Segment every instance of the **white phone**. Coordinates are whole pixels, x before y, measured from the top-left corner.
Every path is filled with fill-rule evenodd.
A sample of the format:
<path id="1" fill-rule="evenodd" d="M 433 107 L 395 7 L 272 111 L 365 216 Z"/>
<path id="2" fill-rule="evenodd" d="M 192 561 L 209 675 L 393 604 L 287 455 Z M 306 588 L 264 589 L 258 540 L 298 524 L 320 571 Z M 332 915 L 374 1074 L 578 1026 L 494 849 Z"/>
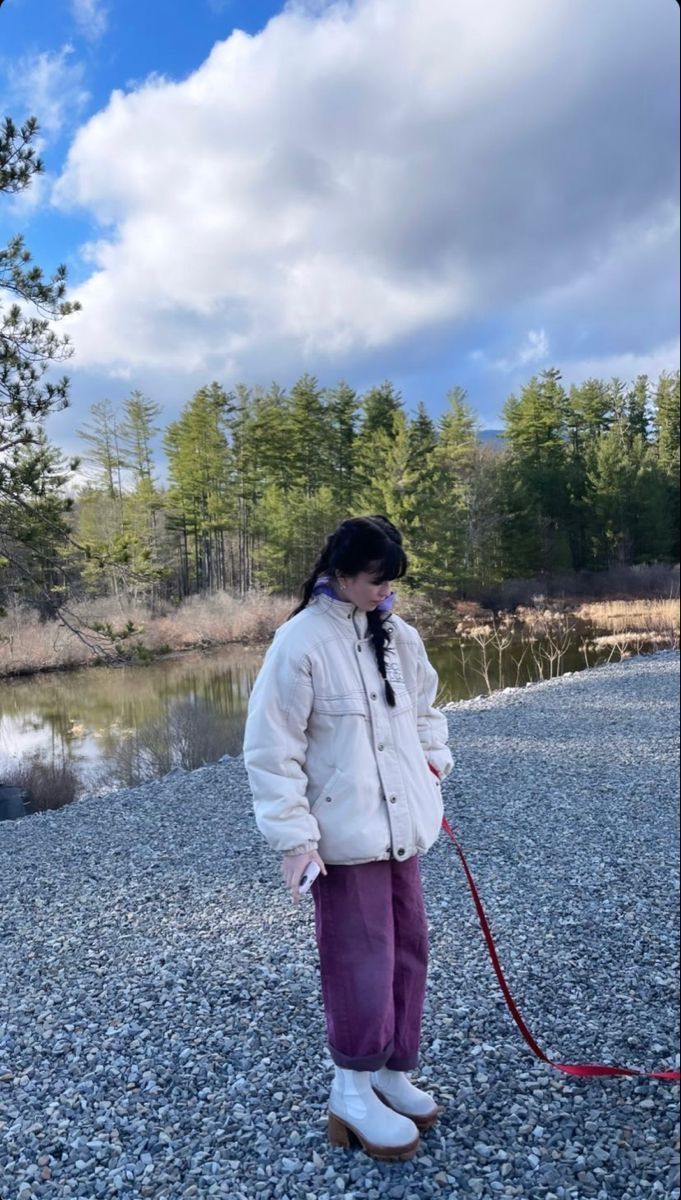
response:
<path id="1" fill-rule="evenodd" d="M 320 873 L 320 868 L 316 862 L 312 861 L 307 865 L 299 882 L 299 893 L 302 895 L 308 892 L 312 884 Z"/>

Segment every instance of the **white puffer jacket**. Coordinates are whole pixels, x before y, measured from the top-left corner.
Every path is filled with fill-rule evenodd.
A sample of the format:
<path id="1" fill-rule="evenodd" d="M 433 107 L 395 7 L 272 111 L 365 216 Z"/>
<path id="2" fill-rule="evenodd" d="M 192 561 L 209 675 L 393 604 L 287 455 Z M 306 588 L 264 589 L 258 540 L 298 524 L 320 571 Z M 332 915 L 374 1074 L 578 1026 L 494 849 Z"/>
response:
<path id="1" fill-rule="evenodd" d="M 282 854 L 315 849 L 328 864 L 353 864 L 395 858 L 400 861 L 428 850 L 438 837 L 443 811 L 439 782 L 427 765 L 431 764 L 443 779 L 454 763 L 447 745 L 448 729 L 445 715 L 433 706 L 439 681 L 417 630 L 394 613 L 387 619 L 393 635 L 386 651 L 386 672 L 396 695 L 396 707 L 389 707 L 368 629 L 366 613 L 347 602 L 318 594 L 303 611 L 277 629 L 250 695 L 244 742 L 244 759 L 253 796 L 257 825 L 272 848 Z"/>

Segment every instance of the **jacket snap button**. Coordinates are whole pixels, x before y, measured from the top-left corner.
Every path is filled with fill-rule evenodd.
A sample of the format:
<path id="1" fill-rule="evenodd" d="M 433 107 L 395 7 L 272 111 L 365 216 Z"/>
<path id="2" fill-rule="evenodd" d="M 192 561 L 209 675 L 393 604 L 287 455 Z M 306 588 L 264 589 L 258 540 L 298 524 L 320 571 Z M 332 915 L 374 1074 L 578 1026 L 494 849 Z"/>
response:
<path id="1" fill-rule="evenodd" d="M 397 854 L 399 857 L 404 856 L 405 852 L 405 850 L 403 849 L 398 849 Z"/>
<path id="2" fill-rule="evenodd" d="M 389 799 L 391 803 L 395 803 L 397 798 L 396 797 L 395 795 L 391 795 Z"/>
<path id="3" fill-rule="evenodd" d="M 377 697 L 377 693 L 373 692 L 371 694 L 371 699 L 376 699 Z"/>
<path id="4" fill-rule="evenodd" d="M 332 798 L 331 796 L 326 796 L 325 798 L 326 802 L 331 802 Z"/>
<path id="5" fill-rule="evenodd" d="M 381 743 L 380 745 L 379 743 L 377 748 L 380 752 L 381 751 L 384 749 L 384 745 Z"/>

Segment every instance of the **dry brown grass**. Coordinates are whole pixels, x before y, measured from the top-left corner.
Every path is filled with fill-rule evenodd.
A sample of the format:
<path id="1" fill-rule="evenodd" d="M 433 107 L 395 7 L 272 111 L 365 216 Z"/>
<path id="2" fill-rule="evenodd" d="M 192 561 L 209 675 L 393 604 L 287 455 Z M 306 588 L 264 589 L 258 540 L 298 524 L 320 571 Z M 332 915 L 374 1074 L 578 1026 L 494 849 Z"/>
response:
<path id="1" fill-rule="evenodd" d="M 602 601 L 582 604 L 575 611 L 576 616 L 598 628 L 606 629 L 613 633 L 633 632 L 679 634 L 681 610 L 680 600 L 676 599 Z"/>
<path id="2" fill-rule="evenodd" d="M 94 660 L 95 654 L 75 636 L 57 622 L 41 622 L 32 614 L 20 614 L 0 621 L 0 675 L 16 675 L 61 667 L 74 667 Z"/>
<path id="3" fill-rule="evenodd" d="M 194 596 L 187 599 L 179 608 L 168 611 L 166 615 L 150 620 L 145 631 L 144 644 L 153 651 L 165 646 L 177 650 L 193 647 L 235 642 L 240 643 L 266 642 L 274 631 L 286 618 L 296 603 L 295 599 L 270 596 L 264 593 L 253 593 L 242 600 L 225 593 L 218 593 L 209 596 Z"/>
<path id="4" fill-rule="evenodd" d="M 68 621 L 81 632 L 81 637 L 57 621 L 41 622 L 33 612 L 20 610 L 0 620 L 0 675 L 16 675 L 59 668 L 89 665 L 107 655 L 142 659 L 151 655 L 228 643 L 266 643 L 297 602 L 293 598 L 273 597 L 261 592 L 254 592 L 242 599 L 222 593 L 204 597 L 191 597 L 180 606 L 155 615 L 144 604 L 120 604 L 114 599 L 82 602 L 69 606 Z"/>
<path id="5" fill-rule="evenodd" d="M 225 644 L 265 644 L 296 604 L 296 599 L 254 591 L 242 599 L 224 593 L 190 597 L 182 605 L 154 613 L 145 605 L 119 602 L 114 598 L 76 603 L 69 608 L 69 621 L 79 629 L 85 641 L 58 622 L 41 622 L 32 612 L 19 610 L 0 620 L 0 675 L 16 675 L 60 668 L 90 665 L 106 655 L 142 661 L 157 655 Z M 679 599 L 657 600 L 640 599 L 583 603 L 577 607 L 548 603 L 515 609 L 514 620 L 536 638 L 565 621 L 568 613 L 604 632 L 661 635 L 672 644 L 679 644 Z M 453 636 L 497 622 L 490 611 L 471 601 L 453 601 L 447 610 L 438 609 L 430 598 L 398 588 L 397 611 L 405 620 L 416 625 L 423 636 L 444 635 Z M 500 620 L 513 620 L 508 614 Z"/>

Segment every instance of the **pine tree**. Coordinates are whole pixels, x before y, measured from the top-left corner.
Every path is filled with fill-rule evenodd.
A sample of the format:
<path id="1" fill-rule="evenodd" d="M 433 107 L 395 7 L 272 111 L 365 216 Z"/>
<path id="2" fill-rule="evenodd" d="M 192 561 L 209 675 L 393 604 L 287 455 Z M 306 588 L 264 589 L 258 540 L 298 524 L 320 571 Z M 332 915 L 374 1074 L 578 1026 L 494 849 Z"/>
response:
<path id="1" fill-rule="evenodd" d="M 438 444 L 433 456 L 439 482 L 439 494 L 435 507 L 435 541 L 437 549 L 437 559 L 432 565 L 430 574 L 433 582 L 440 590 L 448 591 L 471 578 L 471 565 L 469 551 L 469 525 L 471 518 L 471 480 L 476 451 L 478 431 L 477 418 L 466 402 L 466 393 L 461 387 L 450 389 L 447 397 L 448 407 L 438 421 Z"/>
<path id="2" fill-rule="evenodd" d="M 329 432 L 329 452 L 331 471 L 331 487 L 335 510 L 340 520 L 351 511 L 353 504 L 355 481 L 355 461 L 354 449 L 359 417 L 359 406 L 356 392 L 344 382 L 340 382 L 337 386 L 326 393 L 325 400 L 326 415 Z"/>
<path id="3" fill-rule="evenodd" d="M 408 473 L 400 499 L 400 512 L 407 542 L 410 563 L 409 578 L 411 586 L 416 589 L 428 585 L 439 557 L 437 547 L 437 516 L 441 486 L 436 465 L 435 456 L 438 440 L 436 425 L 428 413 L 424 403 L 419 401 L 414 419 L 407 423 L 407 453 Z"/>
<path id="4" fill-rule="evenodd" d="M 80 307 L 66 300 L 66 269 L 61 265 L 49 279 L 34 261 L 20 236 L 14 236 L 0 254 L 0 358 L 0 591 L 8 587 L 55 613 L 59 607 L 59 592 L 50 583 L 53 570 L 60 574 L 56 560 L 50 568 L 46 562 L 47 551 L 55 555 L 66 539 L 66 516 L 72 504 L 60 489 L 77 464 L 76 459 L 67 465 L 59 453 L 48 447 L 44 432 L 45 417 L 68 404 L 69 380 L 53 378 L 48 372 L 53 365 L 70 357 L 70 341 L 56 332 L 54 324 Z M 10 195 L 23 191 L 44 168 L 34 148 L 39 126 L 33 117 L 19 128 L 7 117 L 0 131 L 0 192 Z M 29 537 L 30 522 L 42 527 Z"/>
<path id="5" fill-rule="evenodd" d="M 556 572 L 572 566 L 567 532 L 570 520 L 567 472 L 565 417 L 566 397 L 560 382 L 560 371 L 552 368 L 531 379 L 521 392 L 520 397 L 510 396 L 504 407 L 505 437 L 510 450 L 506 465 L 510 515 L 505 531 L 507 565 L 512 573 L 524 574 Z"/>
<path id="6" fill-rule="evenodd" d="M 381 456 L 382 469 L 376 473 L 371 486 L 370 499 L 365 490 L 367 508 L 384 514 L 400 528 L 408 522 L 412 496 L 416 482 L 413 472 L 408 418 L 401 408 L 392 416 L 393 431 L 391 436 L 380 430 L 374 434 L 375 445 Z"/>
<path id="7" fill-rule="evenodd" d="M 644 445 L 640 436 L 629 446 L 621 422 L 617 422 L 597 439 L 593 464 L 589 471 L 591 505 L 594 517 L 594 554 L 597 567 L 629 564 L 633 561 L 637 536 L 638 507 L 637 502 L 637 479 L 643 465 Z"/>
<path id="8" fill-rule="evenodd" d="M 4 571 L 15 599 L 20 598 L 34 607 L 45 618 L 55 615 L 69 592 L 69 574 L 74 565 L 74 553 L 69 541 L 71 501 L 65 502 L 62 490 L 71 477 L 71 467 L 58 449 L 50 445 L 43 430 L 38 428 L 33 435 L 30 447 L 20 448 L 14 460 L 15 477 L 31 500 L 5 507 L 0 503 L 0 516 L 4 522 L 0 527 L 0 579 Z"/>
<path id="9" fill-rule="evenodd" d="M 96 596 L 112 594 L 122 599 L 131 592 L 130 559 L 130 547 L 123 520 L 123 499 L 112 498 L 107 490 L 90 483 L 81 488 L 75 501 L 73 524 L 78 545 L 83 548 L 84 554 L 80 569 L 81 578 L 89 595 Z"/>
<path id="10" fill-rule="evenodd" d="M 385 381 L 380 385 L 369 389 L 361 399 L 362 419 L 362 435 L 367 438 L 378 432 L 393 433 L 393 417 L 403 410 L 403 405 L 401 397 L 390 381 Z"/>
<path id="11" fill-rule="evenodd" d="M 654 399 L 654 415 L 653 422 L 659 462 L 662 469 L 667 472 L 673 481 L 678 482 L 680 453 L 680 375 L 678 371 L 674 373 L 664 372 L 659 377 Z"/>
<path id="12" fill-rule="evenodd" d="M 273 383 L 268 392 L 256 389 L 249 396 L 251 418 L 249 424 L 248 441 L 254 474 L 253 486 L 255 499 L 262 495 L 264 488 L 272 482 L 286 494 L 296 485 L 297 478 L 302 474 L 299 460 L 292 451 L 296 435 L 296 424 L 293 413 L 293 402 L 285 391 Z"/>
<path id="13" fill-rule="evenodd" d="M 360 399 L 360 422 L 354 444 L 354 476 L 355 482 L 354 505 L 354 515 L 370 512 L 382 511 L 381 505 L 385 503 L 384 481 L 387 474 L 392 445 L 399 423 L 405 415 L 401 398 L 390 382 L 386 381 L 378 387 L 372 388 Z"/>
<path id="14" fill-rule="evenodd" d="M 609 429 L 612 419 L 611 393 L 603 381 L 591 378 L 578 386 L 573 384 L 566 399 L 564 412 L 566 444 L 565 481 L 568 499 L 567 534 L 569 539 L 573 569 L 580 570 L 592 565 L 593 535 L 590 525 L 591 504 L 590 485 L 595 464 L 595 453 L 599 436 Z"/>
<path id="15" fill-rule="evenodd" d="M 75 432 L 89 447 L 82 456 L 94 469 L 94 485 L 104 491 L 111 500 L 121 505 L 123 494 L 122 473 L 127 464 L 122 448 L 120 420 L 112 404 L 107 398 L 93 403 L 90 407 L 91 421 Z"/>
<path id="16" fill-rule="evenodd" d="M 637 437 L 641 437 L 644 442 L 648 442 L 650 422 L 650 393 L 648 377 L 640 374 L 626 395 L 626 416 L 627 434 L 630 444 Z"/>
<path id="17" fill-rule="evenodd" d="M 310 497 L 323 486 L 331 487 L 333 482 L 333 465 L 330 453 L 330 428 L 322 390 L 314 377 L 306 374 L 295 383 L 290 392 L 290 411 L 289 422 L 291 433 L 291 443 L 288 451 L 291 460 L 294 487 Z"/>
<path id="18" fill-rule="evenodd" d="M 183 582 L 189 590 L 206 591 L 225 586 L 227 573 L 224 534 L 233 522 L 235 516 L 229 487 L 230 455 L 227 431 L 232 402 L 219 385 L 215 383 L 197 391 L 176 422 L 171 423 L 165 435 L 164 444 L 168 458 L 170 485 L 168 493 L 169 517 L 172 527 L 179 533 Z"/>
<path id="19" fill-rule="evenodd" d="M 129 564 L 129 547 L 124 528 L 123 472 L 126 464 L 121 443 L 120 419 L 110 400 L 104 399 L 90 405 L 90 421 L 77 430 L 77 434 L 87 445 L 82 459 L 90 466 L 90 477 L 87 485 L 79 494 L 75 519 L 76 534 L 87 555 L 87 562 L 84 568 L 84 579 L 90 594 L 104 594 L 110 590 L 118 597 L 130 590 L 127 572 Z"/>
<path id="20" fill-rule="evenodd" d="M 132 482 L 132 489 L 125 498 L 123 509 L 123 526 L 127 537 L 134 580 L 132 587 L 135 598 L 143 597 L 154 603 L 159 593 L 161 583 L 170 573 L 170 548 L 164 545 L 161 495 L 155 473 L 153 442 L 159 431 L 157 421 L 163 407 L 136 390 L 123 402 L 124 418 L 120 427 L 120 441 L 127 470 Z"/>
<path id="21" fill-rule="evenodd" d="M 253 398 L 248 388 L 240 384 L 230 398 L 230 408 L 225 417 L 230 445 L 229 476 L 229 488 L 235 513 L 232 534 L 229 545 L 232 587 L 243 597 L 255 584 L 254 552 L 256 543 L 255 511 L 264 490 L 258 460 L 262 437 L 258 425 Z M 275 407 L 279 400 L 283 410 L 286 403 L 283 393 L 278 393 L 278 399 L 274 401 Z"/>
<path id="22" fill-rule="evenodd" d="M 274 484 L 267 487 L 258 505 L 256 516 L 256 524 L 262 535 L 258 551 L 258 561 L 255 573 L 256 582 L 269 590 L 289 594 L 296 591 L 302 579 L 308 575 L 319 548 L 336 523 L 335 501 L 330 488 L 325 486 L 310 494 L 301 488 L 284 495 Z"/>
<path id="23" fill-rule="evenodd" d="M 654 395 L 652 424 L 654 454 L 664 482 L 660 499 L 664 515 L 663 557 L 669 561 L 678 562 L 680 531 L 679 526 L 681 490 L 680 485 L 680 377 L 678 371 L 674 373 L 664 372 L 660 375 Z"/>
<path id="24" fill-rule="evenodd" d="M 153 441 L 160 428 L 156 423 L 162 411 L 162 405 L 146 397 L 140 391 L 135 389 L 123 403 L 124 417 L 118 432 L 119 445 L 122 451 L 122 458 L 133 477 L 133 490 L 137 490 L 142 482 L 146 482 L 155 489 L 156 485 L 153 455 Z"/>

